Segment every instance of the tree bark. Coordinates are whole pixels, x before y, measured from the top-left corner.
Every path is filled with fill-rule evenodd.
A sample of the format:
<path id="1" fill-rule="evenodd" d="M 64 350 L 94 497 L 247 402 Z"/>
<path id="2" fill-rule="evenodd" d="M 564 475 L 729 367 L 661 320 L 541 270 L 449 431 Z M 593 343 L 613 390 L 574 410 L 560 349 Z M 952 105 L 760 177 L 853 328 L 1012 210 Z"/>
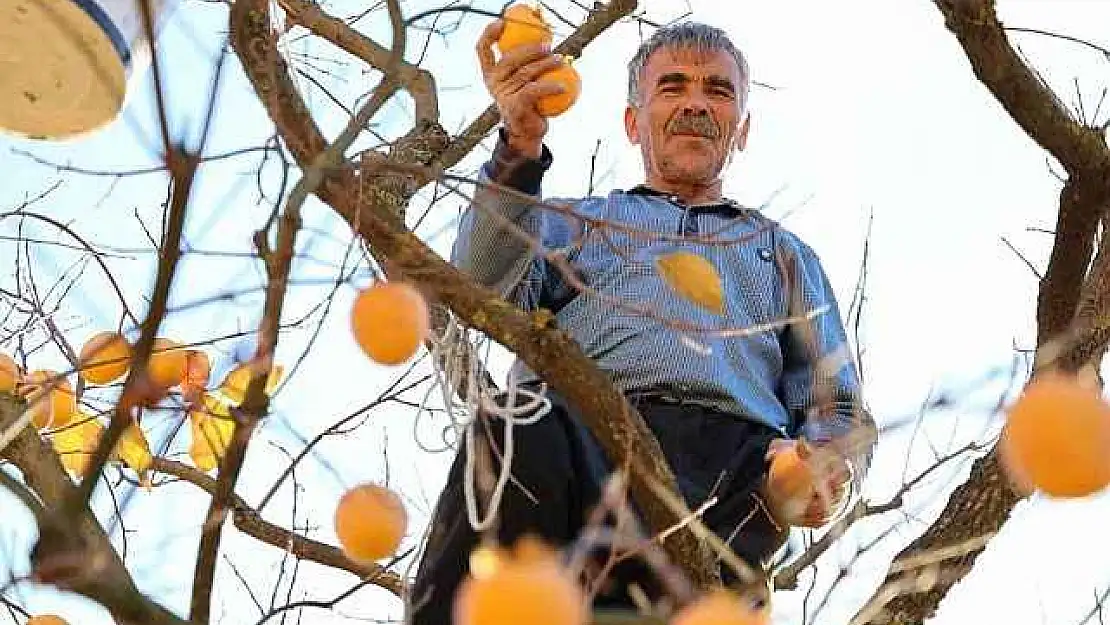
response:
<path id="1" fill-rule="evenodd" d="M 1054 366 L 1071 372 L 1101 360 L 1110 339 L 1110 257 L 1105 236 L 1092 267 L 1096 227 L 1110 205 L 1110 156 L 1102 130 L 1081 125 L 1012 47 L 996 14 L 993 0 L 937 0 L 937 7 L 966 54 L 974 74 L 1028 136 L 1060 162 L 1069 176 L 1061 192 L 1056 236 L 1046 272 L 1039 285 L 1037 312 L 1037 367 Z M 969 479 L 953 492 L 945 508 L 931 527 L 899 554 L 894 563 L 941 548 L 992 535 L 1000 529 L 1021 496 L 1012 490 L 993 450 L 973 464 Z M 981 548 L 945 562 L 953 566 L 954 574 L 945 576 L 926 592 L 900 595 L 887 605 L 882 621 L 903 625 L 920 623 L 933 615 L 947 592 L 972 569 Z M 900 574 L 895 568 L 883 583 L 894 583 Z"/>

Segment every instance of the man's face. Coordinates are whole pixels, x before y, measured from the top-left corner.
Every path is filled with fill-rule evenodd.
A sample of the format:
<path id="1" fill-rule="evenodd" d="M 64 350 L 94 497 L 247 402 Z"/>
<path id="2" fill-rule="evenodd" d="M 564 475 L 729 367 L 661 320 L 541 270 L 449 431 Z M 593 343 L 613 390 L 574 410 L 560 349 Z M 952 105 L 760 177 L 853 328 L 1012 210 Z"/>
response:
<path id="1" fill-rule="evenodd" d="M 663 48 L 653 53 L 648 59 L 639 82 L 639 107 L 627 107 L 625 114 L 626 131 L 631 143 L 640 144 L 647 176 L 684 184 L 708 184 L 717 179 L 733 150 L 742 150 L 746 141 L 748 120 L 742 113 L 740 98 L 740 71 L 733 57 L 726 51 L 701 52 L 690 48 Z"/>

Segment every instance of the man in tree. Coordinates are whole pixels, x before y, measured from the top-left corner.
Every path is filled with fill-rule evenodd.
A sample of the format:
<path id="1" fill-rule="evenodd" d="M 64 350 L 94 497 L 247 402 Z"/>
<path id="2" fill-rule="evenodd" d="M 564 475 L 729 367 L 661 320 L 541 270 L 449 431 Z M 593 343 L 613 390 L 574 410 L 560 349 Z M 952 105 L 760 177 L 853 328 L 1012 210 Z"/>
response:
<path id="1" fill-rule="evenodd" d="M 702 518 L 747 563 L 765 570 L 792 525 L 815 527 L 826 524 L 867 470 L 873 443 L 839 445 L 874 425 L 862 405 L 860 385 L 835 297 L 815 252 L 800 239 L 756 211 L 721 196 L 721 174 L 735 151 L 743 151 L 751 122 L 747 107 L 750 78 L 746 59 L 721 30 L 692 22 L 659 29 L 631 59 L 624 125 L 630 141 L 641 146 L 645 183 L 600 197 L 540 201 L 541 178 L 553 159 L 543 141 L 549 125 L 536 109 L 536 100 L 561 88 L 539 78 L 559 63 L 546 46 L 521 47 L 495 58 L 492 48 L 504 24 L 497 20 L 485 30 L 476 48 L 485 82 L 504 121 L 492 159 L 483 166 L 473 202 L 462 218 L 452 262 L 524 309 L 546 308 L 637 408 L 658 439 L 691 509 L 713 496 L 718 498 Z M 513 478 L 497 507 L 496 539 L 508 544 L 527 532 L 564 546 L 577 538 L 613 466 L 572 409 L 550 392 L 551 410 L 533 424 L 514 427 Z M 438 505 L 412 597 L 414 625 L 448 625 L 453 594 L 468 569 L 468 555 L 482 538 L 471 526 L 464 506 L 464 450 L 456 459 Z M 797 444 L 803 449 L 836 449 L 838 461 L 803 510 L 787 511 L 784 494 L 766 480 L 770 459 Z M 654 259 L 679 250 L 697 254 L 717 267 L 724 291 L 723 310 L 711 311 L 679 296 L 657 272 Z M 498 471 L 504 428 L 494 419 L 475 424 L 476 434 L 491 445 L 490 463 Z M 610 597 L 628 605 L 627 582 L 651 586 L 642 569 L 631 578 L 618 576 Z M 524 388 L 538 388 L 537 376 L 518 360 L 513 373 Z M 535 254 L 517 228 L 541 243 L 546 254 Z"/>

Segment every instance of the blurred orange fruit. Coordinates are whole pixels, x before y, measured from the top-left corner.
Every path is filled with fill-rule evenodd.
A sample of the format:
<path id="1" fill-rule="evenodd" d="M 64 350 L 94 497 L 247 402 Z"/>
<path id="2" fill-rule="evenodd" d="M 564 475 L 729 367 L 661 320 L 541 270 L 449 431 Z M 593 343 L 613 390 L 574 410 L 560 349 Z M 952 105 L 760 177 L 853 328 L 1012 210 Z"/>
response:
<path id="1" fill-rule="evenodd" d="M 164 338 L 155 338 L 151 355 L 147 365 L 147 373 L 152 384 L 159 389 L 167 389 L 181 384 L 185 376 L 189 351 L 182 348 L 179 342 Z"/>
<path id="2" fill-rule="evenodd" d="M 373 484 L 362 484 L 347 491 L 341 498 L 337 506 L 334 519 L 335 531 L 344 552 L 351 560 L 362 563 L 371 563 L 395 554 L 407 529 L 407 513 L 399 496 L 387 488 Z"/>
<path id="3" fill-rule="evenodd" d="M 724 589 L 715 589 L 703 595 L 677 612 L 670 621 L 670 625 L 770 625 L 771 621 L 767 610 L 756 608 L 738 594 Z"/>
<path id="4" fill-rule="evenodd" d="M 801 517 L 816 493 L 817 485 L 816 475 L 812 467 L 800 454 L 798 446 L 794 445 L 780 451 L 773 456 L 768 473 L 767 480 L 768 489 L 781 499 L 774 503 L 788 522 L 793 522 Z"/>
<path id="5" fill-rule="evenodd" d="M 42 429 L 63 427 L 71 421 L 77 412 L 76 396 L 72 386 L 66 378 L 60 378 L 58 373 L 48 370 L 36 370 L 26 375 L 18 391 L 27 401 L 28 408 L 32 413 L 32 422 L 37 429 Z"/>
<path id="6" fill-rule="evenodd" d="M 500 548 L 479 547 L 472 556 L 471 574 L 460 585 L 453 604 L 454 624 L 459 625 L 514 625 L 526 623 L 548 625 L 583 625 L 588 622 L 588 604 L 585 594 L 572 575 L 560 566 L 556 551 L 534 538 L 525 538 L 517 544 L 512 553 Z"/>
<path id="7" fill-rule="evenodd" d="M 22 377 L 22 373 L 18 365 L 10 356 L 0 353 L 0 392 L 9 393 L 14 393 Z"/>
<path id="8" fill-rule="evenodd" d="M 1007 412 L 1007 419 L 999 443 L 999 458 L 1011 480 L 1022 490 L 1040 489 L 1047 495 L 1064 498 L 1085 497 L 1106 488 L 1110 481 L 1110 406 L 1095 388 L 1083 384 L 1075 377 L 1057 373 L 1045 373 L 1034 378 Z"/>
<path id="9" fill-rule="evenodd" d="M 192 404 L 198 402 L 209 381 L 211 370 L 211 364 L 208 356 L 203 350 L 188 350 L 186 356 L 185 371 L 181 385 L 183 397 Z"/>
<path id="10" fill-rule="evenodd" d="M 536 44 L 550 45 L 553 40 L 553 32 L 549 24 L 544 20 L 541 8 L 520 2 L 507 8 L 502 15 L 504 25 L 502 32 L 497 41 L 497 45 L 502 55 L 513 49 L 523 45 Z"/>
<path id="11" fill-rule="evenodd" d="M 415 287 L 403 282 L 378 282 L 359 293 L 354 302 L 352 313 L 352 331 L 357 342 L 364 352 L 377 363 L 388 365 L 397 365 L 405 362 L 415 354 L 429 333 L 430 323 L 428 307 L 423 296 Z"/>
<path id="12" fill-rule="evenodd" d="M 130 365 L 131 351 L 131 346 L 121 334 L 114 332 L 101 332 L 88 339 L 82 347 L 79 356 L 80 374 L 88 383 L 100 385 L 112 383 L 127 373 Z"/>
<path id="13" fill-rule="evenodd" d="M 45 615 L 39 615 L 33 616 L 26 621 L 26 625 L 69 625 L 67 621 L 58 616 L 50 614 Z"/>

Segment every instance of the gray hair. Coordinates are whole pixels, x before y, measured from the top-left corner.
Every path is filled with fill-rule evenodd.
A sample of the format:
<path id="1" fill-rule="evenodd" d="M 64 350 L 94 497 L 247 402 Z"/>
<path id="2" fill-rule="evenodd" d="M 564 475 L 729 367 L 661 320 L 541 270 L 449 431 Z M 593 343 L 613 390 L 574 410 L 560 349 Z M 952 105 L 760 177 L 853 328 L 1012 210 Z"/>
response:
<path id="1" fill-rule="evenodd" d="M 706 52 L 723 51 L 728 52 L 734 59 L 739 69 L 741 83 L 738 87 L 739 104 L 742 108 L 746 106 L 750 83 L 750 73 L 748 64 L 743 54 L 732 42 L 723 30 L 706 24 L 695 22 L 683 22 L 658 29 L 651 37 L 642 43 L 628 65 L 628 103 L 633 106 L 639 106 L 639 83 L 648 60 L 653 53 L 663 48 L 683 48 Z"/>

